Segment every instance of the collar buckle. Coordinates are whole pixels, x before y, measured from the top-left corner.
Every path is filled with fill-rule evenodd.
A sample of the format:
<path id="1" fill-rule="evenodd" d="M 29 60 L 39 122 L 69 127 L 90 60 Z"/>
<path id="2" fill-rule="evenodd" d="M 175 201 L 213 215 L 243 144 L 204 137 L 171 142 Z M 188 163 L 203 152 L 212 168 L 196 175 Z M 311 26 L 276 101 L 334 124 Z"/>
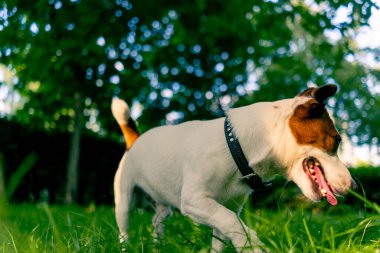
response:
<path id="1" fill-rule="evenodd" d="M 250 173 L 250 174 L 242 176 L 240 179 L 243 180 L 248 179 L 254 176 L 256 176 L 258 175 L 254 173 Z"/>

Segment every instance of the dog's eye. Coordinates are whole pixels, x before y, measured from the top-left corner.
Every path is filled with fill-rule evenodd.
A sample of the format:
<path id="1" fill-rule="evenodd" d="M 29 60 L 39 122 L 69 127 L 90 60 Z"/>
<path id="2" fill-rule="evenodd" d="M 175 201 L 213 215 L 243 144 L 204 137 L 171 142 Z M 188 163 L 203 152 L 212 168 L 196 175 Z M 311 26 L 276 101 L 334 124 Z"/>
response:
<path id="1" fill-rule="evenodd" d="M 340 135 L 336 135 L 334 138 L 336 143 L 337 143 L 338 146 L 341 142 L 342 140 L 342 139 Z"/>
<path id="2" fill-rule="evenodd" d="M 333 153 L 335 154 L 338 150 L 340 144 L 342 140 L 341 136 L 339 135 L 337 135 L 333 137 L 334 139 L 334 146 Z"/>
<path id="3" fill-rule="evenodd" d="M 318 103 L 312 103 L 310 107 L 310 110 L 314 110 L 320 107 L 320 104 Z"/>

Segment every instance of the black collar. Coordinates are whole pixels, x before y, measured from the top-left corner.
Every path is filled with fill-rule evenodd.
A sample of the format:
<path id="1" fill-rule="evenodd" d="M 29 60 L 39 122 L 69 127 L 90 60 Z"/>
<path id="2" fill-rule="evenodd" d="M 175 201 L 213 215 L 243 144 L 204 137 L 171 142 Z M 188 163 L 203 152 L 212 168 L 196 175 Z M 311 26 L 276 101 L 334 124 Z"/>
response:
<path id="1" fill-rule="evenodd" d="M 238 168 L 242 175 L 243 175 L 241 179 L 246 183 L 255 191 L 259 190 L 263 190 L 271 186 L 271 183 L 265 184 L 263 183 L 261 178 L 257 175 L 249 165 L 247 160 L 243 152 L 239 142 L 236 136 L 232 130 L 232 126 L 227 117 L 226 116 L 224 126 L 224 130 L 227 143 L 231 154 Z"/>

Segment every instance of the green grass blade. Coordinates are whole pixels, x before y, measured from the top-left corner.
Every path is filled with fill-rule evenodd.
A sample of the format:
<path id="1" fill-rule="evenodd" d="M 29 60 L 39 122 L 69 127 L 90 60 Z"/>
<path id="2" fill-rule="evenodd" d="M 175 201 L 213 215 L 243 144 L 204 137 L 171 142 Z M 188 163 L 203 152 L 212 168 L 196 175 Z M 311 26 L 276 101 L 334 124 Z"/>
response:
<path id="1" fill-rule="evenodd" d="M 37 160 L 37 155 L 34 153 L 30 153 L 19 166 L 15 172 L 12 175 L 9 181 L 6 192 L 7 194 L 7 200 L 9 200 L 19 185 L 19 184 L 26 173 L 33 167 Z"/>
<path id="2" fill-rule="evenodd" d="M 289 231 L 289 226 L 290 220 L 289 220 L 285 223 L 284 230 L 285 236 L 290 250 L 292 250 L 294 248 L 294 244 L 292 239 L 290 229 Z"/>
<path id="3" fill-rule="evenodd" d="M 330 227 L 330 233 L 331 239 L 330 243 L 332 250 L 335 250 L 336 249 L 335 242 L 334 228 L 332 227 Z"/>
<path id="4" fill-rule="evenodd" d="M 310 232 L 306 222 L 306 219 L 304 218 L 302 219 L 304 227 L 310 242 L 311 247 L 314 253 L 316 253 L 316 249 L 315 244 Z"/>
<path id="5" fill-rule="evenodd" d="M 354 191 L 350 190 L 349 191 L 350 195 L 351 194 L 362 201 L 368 206 L 378 213 L 379 215 L 380 213 L 380 207 L 375 203 L 373 203 L 370 201 L 365 197 Z"/>
<path id="6" fill-rule="evenodd" d="M 3 225 L 3 226 L 9 235 L 14 249 L 16 253 L 18 253 L 18 249 L 17 249 L 15 241 L 12 234 L 7 227 L 8 226 Z"/>
<path id="7" fill-rule="evenodd" d="M 5 175 L 4 177 L 5 171 L 5 167 L 4 156 L 0 151 L 0 205 L 1 205 L 6 201 L 6 196 L 5 179 Z M 1 209 L 2 207 L 0 206 L 0 207 Z"/>
<path id="8" fill-rule="evenodd" d="M 60 237 L 59 228 L 56 223 L 51 211 L 47 203 L 42 203 L 41 206 L 48 218 L 50 224 L 51 224 L 53 236 L 52 247 L 55 247 L 55 251 L 58 252 L 63 252 L 63 247 L 61 246 L 65 245 Z M 55 244 L 54 242 L 55 240 Z"/>

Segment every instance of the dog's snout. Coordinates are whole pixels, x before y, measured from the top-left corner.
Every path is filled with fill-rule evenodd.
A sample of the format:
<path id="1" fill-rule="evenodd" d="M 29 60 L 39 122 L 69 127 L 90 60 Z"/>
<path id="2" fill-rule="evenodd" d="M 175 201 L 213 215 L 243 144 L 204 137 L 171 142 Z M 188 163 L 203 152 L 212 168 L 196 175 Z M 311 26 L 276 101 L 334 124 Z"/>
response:
<path id="1" fill-rule="evenodd" d="M 343 196 L 347 194 L 350 190 L 350 189 L 355 190 L 358 188 L 357 184 L 354 179 L 350 178 L 350 179 L 345 180 L 338 186 L 336 186 L 335 190 L 337 191 L 338 195 Z"/>

